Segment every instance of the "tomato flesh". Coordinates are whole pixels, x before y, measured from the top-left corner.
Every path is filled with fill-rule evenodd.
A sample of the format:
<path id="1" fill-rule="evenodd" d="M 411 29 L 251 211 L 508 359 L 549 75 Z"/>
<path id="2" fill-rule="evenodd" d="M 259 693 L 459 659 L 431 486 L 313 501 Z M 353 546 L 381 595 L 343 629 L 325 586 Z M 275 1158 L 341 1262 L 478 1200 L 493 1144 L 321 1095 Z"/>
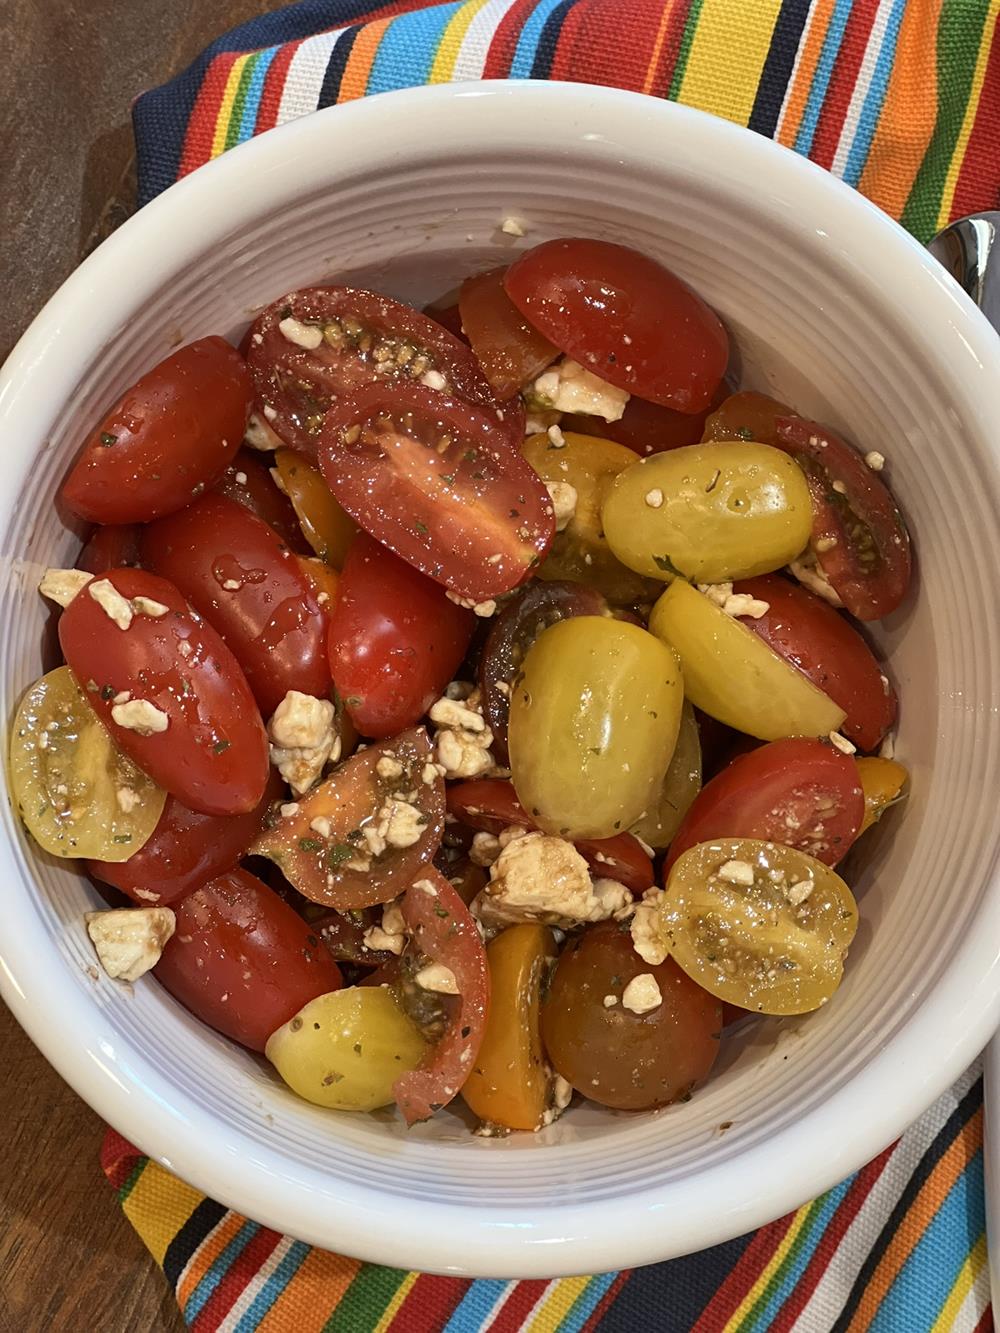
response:
<path id="1" fill-rule="evenodd" d="M 81 551 L 76 563 L 77 568 L 96 575 L 105 573 L 109 570 L 126 566 L 137 566 L 139 562 L 139 545 L 141 530 L 137 524 L 123 525 L 104 525 L 96 527 Z"/>
<path id="2" fill-rule="evenodd" d="M 523 317 L 504 289 L 505 268 L 501 267 L 466 279 L 461 288 L 459 306 L 461 325 L 489 383 L 499 398 L 506 399 L 519 392 L 523 386 L 538 376 L 557 356 L 557 348 Z"/>
<path id="3" fill-rule="evenodd" d="M 258 451 L 242 448 L 216 484 L 214 490 L 241 505 L 268 524 L 288 547 L 298 554 L 308 554 L 311 549 L 305 539 L 290 499 L 277 486 L 272 476 L 270 468 Z"/>

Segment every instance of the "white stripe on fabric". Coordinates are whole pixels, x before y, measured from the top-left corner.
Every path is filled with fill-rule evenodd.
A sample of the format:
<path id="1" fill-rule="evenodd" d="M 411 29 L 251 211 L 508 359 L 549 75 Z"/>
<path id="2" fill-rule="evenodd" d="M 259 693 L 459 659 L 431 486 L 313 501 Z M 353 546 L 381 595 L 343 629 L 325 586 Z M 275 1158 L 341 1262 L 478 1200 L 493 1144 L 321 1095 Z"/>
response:
<path id="1" fill-rule="evenodd" d="M 811 29 L 815 21 L 820 0 L 812 0 L 807 18 L 802 29 L 792 69 L 786 83 L 778 119 L 773 137 L 776 141 L 781 142 L 781 134 L 791 91 L 795 84 L 797 78 L 801 60 L 809 40 Z"/>
<path id="2" fill-rule="evenodd" d="M 232 1333 L 237 1327 L 241 1318 L 252 1305 L 257 1296 L 296 1241 L 287 1235 L 282 1237 L 272 1252 L 249 1280 L 237 1300 L 228 1313 L 218 1326 L 217 1333 Z"/>
<path id="3" fill-rule="evenodd" d="M 508 1283 L 497 1299 L 492 1307 L 483 1320 L 481 1326 L 482 1333 L 486 1333 L 492 1326 L 498 1315 L 517 1285 L 514 1281 Z"/>
<path id="4" fill-rule="evenodd" d="M 848 107 L 831 168 L 832 172 L 839 177 L 843 175 L 858 127 L 862 109 L 873 79 L 881 50 L 885 40 L 894 6 L 894 0 L 881 0 L 878 8 Z"/>
<path id="5" fill-rule="evenodd" d="M 980 1322 L 991 1299 L 989 1261 L 986 1261 L 980 1270 L 955 1316 L 948 1333 L 974 1333 Z"/>
<path id="6" fill-rule="evenodd" d="M 301 42 L 294 54 L 287 70 L 276 122 L 281 124 L 313 112 L 317 109 L 325 75 L 331 54 L 337 42 L 346 30 L 342 28 L 334 31 L 318 34 Z"/>
<path id="7" fill-rule="evenodd" d="M 456 61 L 451 81 L 478 80 L 482 78 L 489 49 L 499 24 L 519 0 L 488 0 L 481 10 L 474 16 L 464 36 Z"/>

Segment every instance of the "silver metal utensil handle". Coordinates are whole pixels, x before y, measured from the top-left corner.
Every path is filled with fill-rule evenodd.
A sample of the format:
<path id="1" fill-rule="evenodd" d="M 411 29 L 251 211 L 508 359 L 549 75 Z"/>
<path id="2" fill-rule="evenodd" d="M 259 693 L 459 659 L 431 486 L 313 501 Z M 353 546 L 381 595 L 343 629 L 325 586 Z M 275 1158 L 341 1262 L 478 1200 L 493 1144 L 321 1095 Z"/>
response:
<path id="1" fill-rule="evenodd" d="M 993 326 L 1000 333 L 1000 211 L 988 211 L 967 216 L 954 222 L 937 234 L 927 246 L 930 251 L 976 303 Z"/>

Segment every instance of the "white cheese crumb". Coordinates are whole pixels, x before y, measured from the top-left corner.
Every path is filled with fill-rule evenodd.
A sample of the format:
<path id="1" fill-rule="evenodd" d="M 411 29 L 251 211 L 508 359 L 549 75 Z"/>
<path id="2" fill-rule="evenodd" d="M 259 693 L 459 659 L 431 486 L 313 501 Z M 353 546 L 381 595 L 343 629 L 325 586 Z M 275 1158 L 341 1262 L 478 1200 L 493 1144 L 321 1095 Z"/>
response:
<path id="1" fill-rule="evenodd" d="M 661 488 L 654 488 L 647 492 L 644 498 L 646 505 L 651 508 L 657 509 L 663 506 L 664 500 L 664 494 Z"/>
<path id="2" fill-rule="evenodd" d="M 447 381 L 444 375 L 432 367 L 422 375 L 420 381 L 422 385 L 436 391 L 444 391 L 447 387 Z"/>
<path id="3" fill-rule="evenodd" d="M 229 591 L 234 591 L 239 590 L 242 586 L 241 582 L 236 579 L 229 578 L 224 580 L 222 584 L 223 589 Z"/>
<path id="4" fill-rule="evenodd" d="M 277 417 L 274 409 L 266 405 L 263 410 L 265 421 L 256 412 L 250 415 L 244 434 L 244 443 L 251 448 L 263 452 L 270 452 L 282 447 L 282 440 L 267 422 Z"/>
<path id="5" fill-rule="evenodd" d="M 48 599 L 53 601 L 63 608 L 67 607 L 76 596 L 92 579 L 93 575 L 81 570 L 49 568 L 45 572 L 39 585 L 39 592 Z"/>
<path id="6" fill-rule="evenodd" d="M 619 1001 L 617 996 L 613 994 L 606 994 L 603 1000 L 603 1007 L 608 1008 L 615 1007 Z"/>
<path id="7" fill-rule="evenodd" d="M 631 979 L 624 988 L 622 995 L 622 1003 L 623 1007 L 638 1015 L 650 1012 L 659 1007 L 662 1002 L 662 995 L 655 977 L 650 973 L 642 973 Z"/>
<path id="8" fill-rule="evenodd" d="M 422 811 L 405 800 L 390 797 L 383 804 L 370 823 L 363 827 L 362 832 L 371 855 L 378 856 L 388 847 L 405 848 L 416 844 L 422 835 L 426 821 Z"/>
<path id="9" fill-rule="evenodd" d="M 498 837 L 487 831 L 477 831 L 474 835 L 469 851 L 469 857 L 473 864 L 486 868 L 490 867 L 500 855 L 501 849 Z"/>
<path id="10" fill-rule="evenodd" d="M 497 603 L 495 599 L 489 599 L 477 603 L 474 599 L 462 597 L 449 590 L 446 593 L 446 597 L 455 604 L 462 607 L 473 611 L 476 616 L 483 618 L 488 618 L 494 615 L 497 609 Z"/>
<path id="11" fill-rule="evenodd" d="M 315 350 L 323 343 L 323 330 L 319 326 L 306 324 L 293 317 L 288 317 L 280 321 L 278 328 L 285 339 L 291 343 L 306 350 Z"/>
<path id="12" fill-rule="evenodd" d="M 168 606 L 156 600 L 141 595 L 132 599 L 132 606 L 135 612 L 154 618 L 160 618 L 169 612 Z"/>
<path id="13" fill-rule="evenodd" d="M 384 779 L 391 780 L 399 778 L 403 773 L 403 767 L 397 759 L 390 755 L 383 755 L 378 761 L 376 765 L 376 771 L 378 775 Z"/>
<path id="14" fill-rule="evenodd" d="M 245 471 L 236 471 L 234 478 L 236 484 L 245 486 L 248 481 L 248 477 Z"/>
<path id="15" fill-rule="evenodd" d="M 134 982 L 156 965 L 166 944 L 175 931 L 175 913 L 168 907 L 144 907 L 85 913 L 86 928 L 104 970 L 111 978 Z"/>
<path id="16" fill-rule="evenodd" d="M 450 778 L 472 778 L 490 771 L 495 767 L 490 748 L 493 736 L 480 711 L 478 691 L 472 689 L 464 702 L 457 698 L 448 696 L 454 686 L 464 686 L 464 682 L 453 682 L 443 697 L 435 702 L 429 711 L 429 717 L 438 729 L 434 741 L 434 758 L 443 771 L 443 775 Z"/>
<path id="17" fill-rule="evenodd" d="M 169 716 L 148 700 L 134 699 L 127 702 L 113 705 L 111 712 L 112 720 L 124 729 L 133 731 L 144 737 L 165 732 L 169 725 Z"/>
<path id="18" fill-rule="evenodd" d="M 789 570 L 798 582 L 833 606 L 839 608 L 843 606 L 843 602 L 837 594 L 821 566 L 817 562 L 815 553 L 810 550 L 798 559 L 791 562 L 788 566 Z"/>
<path id="19" fill-rule="evenodd" d="M 591 880 L 586 861 L 570 842 L 541 833 L 518 830 L 509 840 L 500 839 L 502 850 L 491 868 L 491 881 L 475 901 L 475 914 L 487 925 L 514 924 L 523 921 L 537 921 L 569 929 L 582 923 L 604 920 L 613 916 L 630 896 L 627 889 L 615 881 L 605 879 Z"/>
<path id="20" fill-rule="evenodd" d="M 610 422 L 620 420 L 631 394 L 606 382 L 570 358 L 566 357 L 533 381 L 532 392 L 545 408 L 558 411 L 599 416 Z"/>
<path id="21" fill-rule="evenodd" d="M 658 966 L 664 962 L 670 951 L 670 942 L 665 928 L 661 907 L 666 895 L 662 889 L 651 888 L 644 894 L 641 902 L 635 906 L 630 925 L 630 931 L 635 952 L 650 966 Z"/>
<path id="22" fill-rule="evenodd" d="M 434 897 L 438 897 L 438 891 L 432 880 L 424 878 L 413 882 L 413 887 L 425 893 L 430 896 Z"/>
<path id="23" fill-rule="evenodd" d="M 91 580 L 88 586 L 88 594 L 105 612 L 115 625 L 123 631 L 127 631 L 133 621 L 133 609 L 131 604 L 108 579 Z"/>
<path id="24" fill-rule="evenodd" d="M 458 995 L 459 991 L 456 979 L 452 970 L 442 963 L 431 963 L 418 971 L 413 978 L 422 989 L 436 993 L 451 995 Z"/>
<path id="25" fill-rule="evenodd" d="M 124 786 L 117 789 L 116 794 L 116 801 L 120 810 L 125 814 L 129 814 L 142 804 L 142 798 L 134 789 Z"/>
<path id="26" fill-rule="evenodd" d="M 836 749 L 847 755 L 851 755 L 856 753 L 856 746 L 848 739 L 836 731 L 831 731 L 827 736 Z"/>
<path id="27" fill-rule="evenodd" d="M 755 878 L 754 869 L 751 863 L 740 860 L 729 860 L 719 867 L 716 873 L 719 878 L 736 885 L 751 887 L 754 883 Z"/>
<path id="28" fill-rule="evenodd" d="M 847 489 L 845 483 L 839 479 L 832 482 L 832 489 L 839 494 L 846 495 Z"/>
<path id="29" fill-rule="evenodd" d="M 291 818 L 298 814 L 300 807 L 299 802 L 285 802 L 280 807 L 280 813 L 283 818 Z"/>
<path id="30" fill-rule="evenodd" d="M 553 448 L 560 449 L 566 447 L 566 442 L 564 434 L 558 424 L 553 424 L 547 428 L 547 433 L 550 443 Z"/>
<path id="31" fill-rule="evenodd" d="M 813 891 L 814 883 L 810 878 L 795 883 L 785 888 L 785 896 L 792 905 L 797 906 L 805 902 Z"/>
<path id="32" fill-rule="evenodd" d="M 341 740 L 337 729 L 335 708 L 332 702 L 292 689 L 279 704 L 268 724 L 270 761 L 297 795 L 303 794 L 320 776 L 327 760 L 338 761 L 341 753 Z"/>
<path id="33" fill-rule="evenodd" d="M 715 584 L 697 584 L 698 590 L 705 595 L 726 614 L 733 617 L 746 616 L 758 620 L 769 611 L 769 603 L 746 593 L 733 593 L 732 581 Z"/>
<path id="34" fill-rule="evenodd" d="M 865 463 L 872 471 L 881 472 L 885 465 L 885 457 L 879 452 L 874 450 L 867 453 L 864 458 Z"/>
<path id="35" fill-rule="evenodd" d="M 440 726 L 480 733 L 486 730 L 486 724 L 482 714 L 467 706 L 458 700 L 443 696 L 432 705 L 428 715 L 432 722 Z"/>
<path id="36" fill-rule="evenodd" d="M 516 237 L 523 237 L 526 233 L 523 221 L 511 216 L 504 218 L 501 224 L 501 231 L 505 234 Z"/>
<path id="37" fill-rule="evenodd" d="M 381 925 L 372 927 L 364 932 L 363 941 L 366 948 L 374 950 L 385 950 L 398 956 L 402 953 L 405 946 L 407 932 L 404 918 L 398 900 L 384 905 Z"/>
<path id="38" fill-rule="evenodd" d="M 554 511 L 557 531 L 564 531 L 574 517 L 578 500 L 578 493 L 576 488 L 568 482 L 556 481 L 545 483 Z"/>

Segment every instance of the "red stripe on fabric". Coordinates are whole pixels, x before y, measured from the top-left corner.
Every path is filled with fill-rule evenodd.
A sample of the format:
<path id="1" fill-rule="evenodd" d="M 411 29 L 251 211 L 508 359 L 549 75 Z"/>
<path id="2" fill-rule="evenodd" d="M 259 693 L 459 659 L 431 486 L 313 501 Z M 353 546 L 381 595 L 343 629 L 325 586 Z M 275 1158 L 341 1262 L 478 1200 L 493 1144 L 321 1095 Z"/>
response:
<path id="1" fill-rule="evenodd" d="M 471 1284 L 469 1280 L 421 1274 L 410 1289 L 388 1327 L 387 1333 L 415 1333 L 416 1329 L 435 1330 L 443 1328 L 465 1294 Z"/>
<path id="2" fill-rule="evenodd" d="M 281 1234 L 263 1227 L 252 1239 L 225 1274 L 207 1302 L 190 1326 L 194 1333 L 215 1333 L 247 1286 L 278 1245 L 285 1238 Z"/>
<path id="3" fill-rule="evenodd" d="M 796 1217 L 796 1213 L 791 1213 L 759 1230 L 708 1306 L 703 1311 L 690 1333 L 718 1333 L 736 1311 L 774 1254 Z"/>
<path id="4" fill-rule="evenodd" d="M 862 1169 L 826 1227 L 806 1268 L 769 1326 L 769 1333 L 789 1333 L 815 1289 L 841 1243 L 848 1229 L 874 1185 L 885 1169 L 897 1145 L 895 1143 Z"/>
<path id="5" fill-rule="evenodd" d="M 817 124 L 810 155 L 813 161 L 828 169 L 832 166 L 841 133 L 879 6 L 877 0 L 854 0 Z"/>
<path id="6" fill-rule="evenodd" d="M 692 5 L 693 0 L 674 0 L 668 19 L 667 29 L 652 77 L 649 81 L 649 95 L 665 99 L 669 92 L 680 51 L 683 37 Z"/>
<path id="7" fill-rule="evenodd" d="M 630 13 L 628 46 L 624 50 L 620 44 L 621 16 L 619 0 L 579 0 L 564 20 L 550 74 L 550 78 L 600 84 L 613 80 L 615 85 L 631 91 L 643 91 L 663 9 L 662 0 L 636 0 Z"/>
<path id="8" fill-rule="evenodd" d="M 504 78 L 508 76 L 524 23 L 535 9 L 535 0 L 518 0 L 502 18 L 491 41 L 484 65 L 483 79 Z"/>
<path id="9" fill-rule="evenodd" d="M 585 41 L 581 39 L 581 31 L 586 23 L 589 0 L 578 0 L 564 18 L 549 73 L 550 80 L 593 82 L 584 71 L 593 63 Z M 601 51 L 600 46 L 594 50 Z"/>
<path id="10" fill-rule="evenodd" d="M 1000 15 L 994 29 L 977 111 L 956 186 L 949 221 L 969 213 L 996 208 L 1000 199 L 1000 155 L 996 149 L 1000 138 Z"/>
<path id="11" fill-rule="evenodd" d="M 991 1306 L 987 1306 L 981 1318 L 973 1333 L 994 1333 L 994 1320 Z"/>
<path id="12" fill-rule="evenodd" d="M 490 1333 L 519 1333 L 525 1319 L 549 1285 L 546 1280 L 521 1280 L 514 1288 L 488 1327 Z"/>
<path id="13" fill-rule="evenodd" d="M 289 66 L 303 39 L 288 42 L 280 47 L 266 73 L 255 123 L 254 133 L 258 134 L 274 128 L 276 124 Z"/>
<path id="14" fill-rule="evenodd" d="M 581 1328 L 580 1333 L 593 1333 L 604 1315 L 618 1296 L 629 1279 L 632 1275 L 632 1270 L 622 1270 L 606 1292 L 586 1322 Z"/>
<path id="15" fill-rule="evenodd" d="M 247 53 L 235 52 L 226 52 L 215 56 L 209 65 L 199 90 L 186 132 L 178 170 L 179 179 L 210 160 L 216 125 L 229 74 L 235 62 Z"/>
<path id="16" fill-rule="evenodd" d="M 141 1155 L 130 1142 L 114 1130 L 110 1129 L 106 1132 L 101 1148 L 100 1159 L 102 1169 L 112 1186 L 117 1190 L 124 1184 Z"/>

